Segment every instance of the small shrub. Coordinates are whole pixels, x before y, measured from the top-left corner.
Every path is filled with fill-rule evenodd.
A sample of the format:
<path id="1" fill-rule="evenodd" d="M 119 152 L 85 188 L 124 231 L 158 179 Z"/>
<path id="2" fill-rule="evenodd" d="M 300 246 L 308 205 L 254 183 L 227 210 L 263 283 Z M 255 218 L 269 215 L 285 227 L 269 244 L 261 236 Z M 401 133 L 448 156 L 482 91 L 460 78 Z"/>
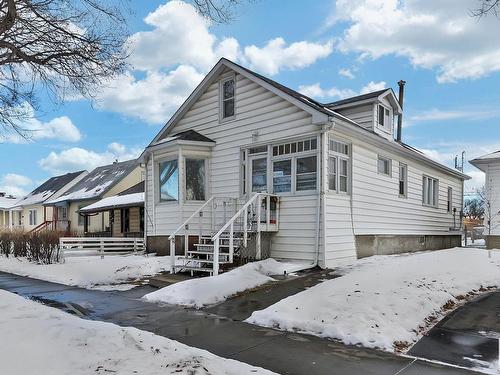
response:
<path id="1" fill-rule="evenodd" d="M 22 231 L 6 231 L 0 233 L 0 254 L 6 256 L 23 257 L 31 262 L 43 264 L 48 264 L 60 262 L 62 257 L 59 247 L 59 239 L 66 233 L 53 231 L 43 231 L 36 233 L 29 233 Z"/>

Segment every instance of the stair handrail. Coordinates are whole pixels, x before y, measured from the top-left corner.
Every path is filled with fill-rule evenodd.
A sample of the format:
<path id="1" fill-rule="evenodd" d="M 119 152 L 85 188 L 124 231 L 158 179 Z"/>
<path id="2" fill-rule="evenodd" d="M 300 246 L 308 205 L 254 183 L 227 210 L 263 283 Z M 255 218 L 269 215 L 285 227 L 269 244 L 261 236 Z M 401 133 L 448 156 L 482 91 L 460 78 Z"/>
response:
<path id="1" fill-rule="evenodd" d="M 192 219 L 199 215 L 201 211 L 205 209 L 208 205 L 212 203 L 215 197 L 213 196 L 209 199 L 202 205 L 186 220 L 171 234 L 168 238 L 170 242 L 170 258 L 171 262 L 170 269 L 172 274 L 175 273 L 175 268 L 176 264 L 175 259 L 175 237 L 178 232 L 185 228 Z"/>
<path id="2" fill-rule="evenodd" d="M 53 223 L 53 220 L 46 220 L 34 228 L 29 231 L 28 233 L 37 233 L 48 226 L 49 224 Z"/>
<path id="3" fill-rule="evenodd" d="M 170 240 L 174 239 L 175 235 L 180 231 L 185 228 L 186 225 L 194 218 L 199 215 L 200 212 L 209 204 L 216 198 L 212 197 L 208 200 L 201 206 L 187 219 L 167 238 Z"/>
<path id="4" fill-rule="evenodd" d="M 218 275 L 219 267 L 219 248 L 220 244 L 219 240 L 222 233 L 223 233 L 230 227 L 229 246 L 229 252 L 230 262 L 232 262 L 234 248 L 233 244 L 234 222 L 244 213 L 244 245 L 247 246 L 247 233 L 248 207 L 253 204 L 258 200 L 257 209 L 257 258 L 260 258 L 260 239 L 261 225 L 260 221 L 261 215 L 261 201 L 262 197 L 266 197 L 267 201 L 267 213 L 266 224 L 270 225 L 270 198 L 275 197 L 279 199 L 278 195 L 267 193 L 255 193 L 221 228 L 211 239 L 214 243 L 213 262 L 213 274 L 214 276 Z"/>

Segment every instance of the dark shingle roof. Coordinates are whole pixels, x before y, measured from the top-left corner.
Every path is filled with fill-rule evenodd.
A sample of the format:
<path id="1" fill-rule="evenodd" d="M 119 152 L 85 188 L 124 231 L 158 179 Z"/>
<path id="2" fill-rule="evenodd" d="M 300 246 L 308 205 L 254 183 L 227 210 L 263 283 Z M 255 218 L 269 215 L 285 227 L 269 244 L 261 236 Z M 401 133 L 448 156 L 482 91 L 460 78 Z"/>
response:
<path id="1" fill-rule="evenodd" d="M 38 187 L 25 197 L 18 201 L 17 204 L 21 206 L 24 205 L 30 205 L 37 204 L 43 202 L 51 197 L 51 196 L 64 187 L 85 171 L 79 171 L 77 172 L 69 173 L 62 175 L 53 177 L 46 181 Z"/>
<path id="2" fill-rule="evenodd" d="M 198 141 L 197 142 L 216 142 L 211 139 L 193 130 L 188 130 L 172 135 L 172 137 L 176 137 L 177 140 Z"/>
<path id="3" fill-rule="evenodd" d="M 144 181 L 142 181 L 137 184 L 117 194 L 119 196 L 126 195 L 130 194 L 141 193 L 145 192 L 145 186 Z"/>
<path id="4" fill-rule="evenodd" d="M 348 104 L 355 102 L 369 99 L 376 98 L 383 93 L 391 89 L 387 88 L 385 89 L 384 89 L 368 93 L 352 97 L 351 97 L 337 101 L 325 104 L 325 106 L 329 107 L 333 107 L 341 105 Z"/>
<path id="5" fill-rule="evenodd" d="M 46 203 L 54 203 L 66 201 L 73 201 L 99 198 L 136 168 L 139 164 L 137 159 L 121 162 L 116 162 L 112 164 L 96 168 L 74 186 L 57 199 L 52 200 Z"/>

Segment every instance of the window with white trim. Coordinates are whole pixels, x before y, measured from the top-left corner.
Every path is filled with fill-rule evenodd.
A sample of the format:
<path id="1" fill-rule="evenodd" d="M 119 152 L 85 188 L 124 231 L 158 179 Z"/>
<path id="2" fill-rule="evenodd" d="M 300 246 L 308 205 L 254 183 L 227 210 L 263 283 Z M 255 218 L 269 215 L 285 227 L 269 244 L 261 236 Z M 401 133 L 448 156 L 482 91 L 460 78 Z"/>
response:
<path id="1" fill-rule="evenodd" d="M 391 122 L 390 109 L 389 109 L 384 106 L 380 104 L 379 104 L 377 108 L 378 108 L 378 123 L 379 127 L 383 127 L 390 131 L 392 123 Z"/>
<path id="2" fill-rule="evenodd" d="M 388 176 L 391 176 L 391 170 L 392 168 L 391 163 L 392 165 L 392 160 L 388 158 L 379 155 L 378 158 L 377 167 L 378 173 Z"/>
<path id="3" fill-rule="evenodd" d="M 292 159 L 284 159 L 286 160 L 273 161 L 273 189 L 274 193 L 291 192 L 292 186 Z"/>
<path id="4" fill-rule="evenodd" d="M 37 210 L 35 209 L 31 209 L 33 210 L 29 210 L 29 225 L 34 226 L 32 225 L 37 225 Z"/>
<path id="5" fill-rule="evenodd" d="M 179 160 L 175 159 L 164 161 L 159 163 L 159 201 L 178 201 L 179 197 L 179 174 L 178 161 Z"/>
<path id="6" fill-rule="evenodd" d="M 333 139 L 329 139 L 328 175 L 328 189 L 331 191 L 346 193 L 349 191 L 349 158 L 350 152 L 349 153 L 350 144 Z"/>
<path id="7" fill-rule="evenodd" d="M 235 114 L 235 81 L 234 77 L 232 77 L 222 81 L 220 86 L 221 90 L 220 98 L 221 102 L 220 104 L 221 116 L 221 120 L 225 120 L 233 118 Z"/>
<path id="8" fill-rule="evenodd" d="M 313 156 L 301 157 L 296 158 L 296 191 L 316 190 L 317 186 L 317 156 L 315 155 Z"/>
<path id="9" fill-rule="evenodd" d="M 453 191 L 452 187 L 448 187 L 447 194 L 447 212 L 452 212 L 453 208 L 452 205 L 453 195 Z"/>
<path id="10" fill-rule="evenodd" d="M 206 182 L 206 163 L 205 159 L 197 159 L 185 158 L 185 167 L 186 171 L 185 176 L 185 180 L 186 194 L 185 199 L 191 201 L 205 201 Z"/>
<path id="11" fill-rule="evenodd" d="M 399 196 L 405 198 L 407 197 L 407 193 L 408 175 L 408 169 L 407 165 L 401 162 L 399 164 Z"/>
<path id="12" fill-rule="evenodd" d="M 423 180 L 422 188 L 423 192 L 423 204 L 427 206 L 438 207 L 438 201 L 439 183 L 438 179 L 423 175 Z"/>

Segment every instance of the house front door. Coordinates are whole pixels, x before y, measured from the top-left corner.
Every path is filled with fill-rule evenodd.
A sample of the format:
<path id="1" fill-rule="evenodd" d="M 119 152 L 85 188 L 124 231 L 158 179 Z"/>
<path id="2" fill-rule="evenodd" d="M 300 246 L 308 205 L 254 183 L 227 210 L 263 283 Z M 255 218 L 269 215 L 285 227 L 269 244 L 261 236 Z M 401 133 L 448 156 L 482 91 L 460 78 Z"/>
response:
<path id="1" fill-rule="evenodd" d="M 250 186 L 248 190 L 250 193 L 261 192 L 267 192 L 268 189 L 267 184 L 267 156 L 264 157 L 260 156 L 257 156 L 249 158 L 249 176 L 250 174 L 249 182 Z"/>

